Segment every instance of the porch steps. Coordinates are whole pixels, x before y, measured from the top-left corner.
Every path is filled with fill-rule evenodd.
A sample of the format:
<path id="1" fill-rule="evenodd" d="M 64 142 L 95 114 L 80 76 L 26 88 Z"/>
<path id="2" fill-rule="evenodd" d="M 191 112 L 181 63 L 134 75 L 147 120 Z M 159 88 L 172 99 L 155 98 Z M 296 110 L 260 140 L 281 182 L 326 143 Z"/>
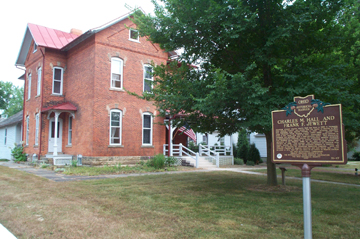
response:
<path id="1" fill-rule="evenodd" d="M 205 157 L 199 157 L 198 167 L 201 168 L 216 168 L 216 165 L 213 164 L 207 160 L 206 159 Z M 193 158 L 189 157 L 182 157 L 182 160 L 184 160 L 194 167 L 196 166 L 196 162 Z"/>
<path id="2" fill-rule="evenodd" d="M 50 163 L 52 160 L 53 165 L 59 166 L 70 165 L 73 159 L 73 155 L 71 155 L 60 153 L 59 152 L 57 156 L 55 156 L 50 153 L 45 155 L 47 156 L 46 157 L 49 161 Z"/>

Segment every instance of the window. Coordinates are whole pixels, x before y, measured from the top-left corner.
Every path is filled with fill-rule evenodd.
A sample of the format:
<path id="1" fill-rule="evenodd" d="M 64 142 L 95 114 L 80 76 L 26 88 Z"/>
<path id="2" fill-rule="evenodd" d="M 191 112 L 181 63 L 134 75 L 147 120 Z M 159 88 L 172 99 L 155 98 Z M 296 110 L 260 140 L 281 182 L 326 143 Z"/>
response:
<path id="1" fill-rule="evenodd" d="M 220 145 L 224 145 L 225 143 L 225 137 L 221 137 L 220 140 Z"/>
<path id="2" fill-rule="evenodd" d="M 4 141 L 4 145 L 8 144 L 7 143 L 7 128 L 5 128 L 5 132 Z"/>
<path id="3" fill-rule="evenodd" d="M 111 88 L 122 89 L 123 85 L 122 86 L 122 82 L 123 76 L 122 78 L 123 68 L 123 61 L 119 58 L 112 58 L 111 61 Z"/>
<path id="4" fill-rule="evenodd" d="M 42 70 L 40 66 L 37 71 L 37 78 L 38 76 L 37 83 L 37 96 L 41 95 L 40 94 L 41 88 L 41 80 Z"/>
<path id="5" fill-rule="evenodd" d="M 149 113 L 144 113 L 143 116 L 143 131 L 142 144 L 145 145 L 152 145 L 152 115 Z"/>
<path id="6" fill-rule="evenodd" d="M 143 91 L 146 92 L 150 92 L 151 94 L 152 88 L 152 83 L 153 79 L 152 74 L 152 70 L 153 70 L 151 66 L 149 65 L 145 65 L 144 68 L 144 87 Z"/>
<path id="7" fill-rule="evenodd" d="M 38 45 L 34 42 L 34 48 L 33 52 L 36 52 L 37 50 Z"/>
<path id="8" fill-rule="evenodd" d="M 63 69 L 59 67 L 53 67 L 53 82 L 52 93 L 55 94 L 60 95 L 62 94 L 63 82 Z"/>
<path id="9" fill-rule="evenodd" d="M 27 116 L 26 119 L 26 143 L 25 141 L 26 145 L 29 145 L 29 116 Z"/>
<path id="10" fill-rule="evenodd" d="M 139 33 L 138 31 L 134 29 L 130 29 L 129 32 L 129 40 L 139 42 Z"/>
<path id="11" fill-rule="evenodd" d="M 36 122 L 35 129 L 35 145 L 38 145 L 38 141 L 39 129 L 39 114 L 38 112 L 35 116 L 35 124 Z"/>
<path id="12" fill-rule="evenodd" d="M 31 97 L 31 73 L 29 73 L 28 76 L 28 101 Z"/>
<path id="13" fill-rule="evenodd" d="M 110 145 L 121 145 L 121 129 L 122 121 L 121 123 L 122 116 L 122 112 L 119 110 L 111 110 L 110 115 Z"/>
<path id="14" fill-rule="evenodd" d="M 71 116 L 69 116 L 69 120 L 68 131 L 68 145 L 72 145 L 72 125 L 73 117 Z"/>

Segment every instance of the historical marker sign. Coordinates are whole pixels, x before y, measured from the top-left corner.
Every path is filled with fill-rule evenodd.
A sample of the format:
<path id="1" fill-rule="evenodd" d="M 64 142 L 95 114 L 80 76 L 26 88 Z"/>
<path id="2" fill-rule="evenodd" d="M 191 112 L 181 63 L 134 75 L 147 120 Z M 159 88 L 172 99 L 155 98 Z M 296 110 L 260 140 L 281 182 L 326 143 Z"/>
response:
<path id="1" fill-rule="evenodd" d="M 340 104 L 331 105 L 314 99 L 313 95 L 303 97 L 294 97 L 294 102 L 291 103 L 282 110 L 272 112 L 272 163 L 313 164 L 347 164 L 346 147 L 346 143 L 344 139 L 344 128 L 342 122 L 342 113 Z"/>

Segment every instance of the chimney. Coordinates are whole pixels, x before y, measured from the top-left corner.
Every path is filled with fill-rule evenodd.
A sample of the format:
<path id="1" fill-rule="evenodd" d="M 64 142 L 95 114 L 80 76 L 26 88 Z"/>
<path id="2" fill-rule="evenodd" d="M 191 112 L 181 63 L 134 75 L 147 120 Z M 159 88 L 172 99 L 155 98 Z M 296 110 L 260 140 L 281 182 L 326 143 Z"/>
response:
<path id="1" fill-rule="evenodd" d="M 70 30 L 70 33 L 78 36 L 82 35 L 82 31 L 77 29 L 74 29 L 74 28 Z"/>

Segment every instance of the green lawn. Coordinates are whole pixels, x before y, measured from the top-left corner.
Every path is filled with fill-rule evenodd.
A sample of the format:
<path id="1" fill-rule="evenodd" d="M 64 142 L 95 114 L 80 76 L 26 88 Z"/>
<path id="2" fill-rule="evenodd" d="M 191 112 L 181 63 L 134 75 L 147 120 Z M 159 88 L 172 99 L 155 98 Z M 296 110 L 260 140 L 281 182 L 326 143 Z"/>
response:
<path id="1" fill-rule="evenodd" d="M 323 167 L 315 167 L 311 172 L 311 179 L 322 180 L 336 182 L 355 184 L 360 185 L 360 170 L 358 176 L 355 176 L 355 171 L 343 170 L 338 170 L 337 168 Z M 287 171 L 285 171 L 285 177 L 289 176 L 290 177 L 297 177 L 301 178 L 301 169 L 287 168 Z M 260 170 L 256 170 L 256 172 L 260 172 L 266 174 L 267 170 L 265 169 L 258 169 Z M 281 170 L 277 168 L 277 175 L 281 175 Z"/>
<path id="2" fill-rule="evenodd" d="M 26 173 L 0 166 L 0 222 L 19 238 L 277 238 L 303 238 L 302 182 L 297 180 L 287 180 L 287 187 L 266 187 L 266 177 L 230 172 L 189 173 L 145 176 L 100 180 L 94 180 L 57 183 Z M 358 238 L 360 232 L 359 207 L 360 187 L 327 184 L 312 182 L 312 199 L 313 238 Z"/>

